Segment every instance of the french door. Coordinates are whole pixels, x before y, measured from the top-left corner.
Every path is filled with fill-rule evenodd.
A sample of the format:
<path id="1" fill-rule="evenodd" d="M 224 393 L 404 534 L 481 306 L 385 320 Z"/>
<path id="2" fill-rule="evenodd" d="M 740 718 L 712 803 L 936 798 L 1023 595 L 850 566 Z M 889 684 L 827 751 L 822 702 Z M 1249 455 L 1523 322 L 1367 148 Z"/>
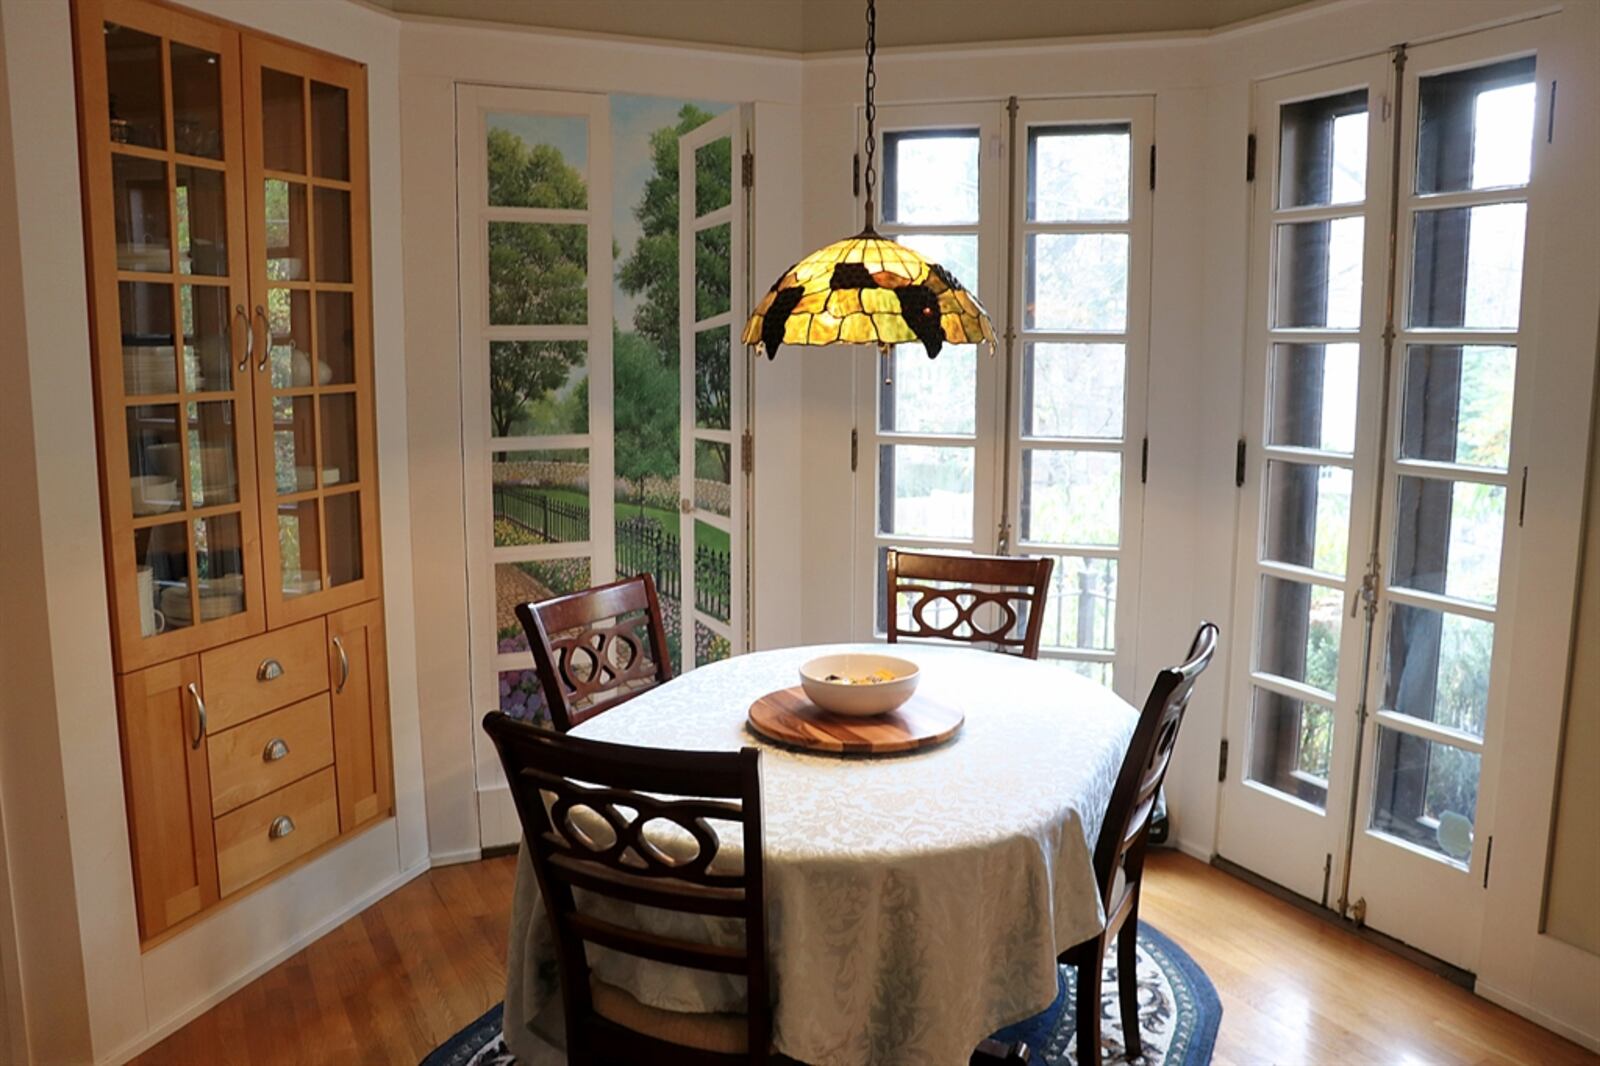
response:
<path id="1" fill-rule="evenodd" d="M 932 361 L 918 345 L 895 346 L 887 369 L 874 359 L 858 359 L 855 446 L 858 527 L 865 575 L 856 611 L 859 636 L 879 637 L 887 630 L 886 553 L 892 547 L 1054 556 L 1056 565 L 1046 610 L 1042 657 L 1132 695 L 1134 619 L 1117 601 L 1135 602 L 1141 515 L 1152 193 L 1145 163 L 1150 154 L 1154 110 L 1146 97 L 881 108 L 879 115 L 884 183 L 879 230 L 949 268 L 988 306 L 1000 335 L 1013 334 L 993 355 L 973 346 L 948 346 Z"/>
<path id="2" fill-rule="evenodd" d="M 683 670 L 741 653 L 746 647 L 745 545 L 746 511 L 745 473 L 749 467 L 749 440 L 738 432 L 744 421 L 749 353 L 739 338 L 747 311 L 746 256 L 747 213 L 743 166 L 748 130 L 743 109 L 733 107 L 679 138 L 679 460 Z"/>
<path id="3" fill-rule="evenodd" d="M 1465 37 L 1261 83 L 1255 122 L 1262 168 L 1257 177 L 1246 433 L 1236 616 L 1240 621 L 1230 684 L 1229 753 L 1218 848 L 1222 856 L 1456 965 L 1471 969 L 1477 958 L 1497 744 L 1510 723 L 1504 667 L 1517 535 L 1515 490 L 1526 412 L 1520 411 L 1518 379 L 1535 357 L 1521 313 L 1528 196 L 1539 169 L 1535 128 L 1548 103 L 1538 88 L 1532 24 Z"/>

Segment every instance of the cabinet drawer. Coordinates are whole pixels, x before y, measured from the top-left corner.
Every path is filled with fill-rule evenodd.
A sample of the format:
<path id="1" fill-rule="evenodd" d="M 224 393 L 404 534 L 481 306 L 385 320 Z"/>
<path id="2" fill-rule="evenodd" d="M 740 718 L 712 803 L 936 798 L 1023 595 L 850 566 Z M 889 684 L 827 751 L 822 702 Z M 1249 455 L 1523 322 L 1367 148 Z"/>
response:
<path id="1" fill-rule="evenodd" d="M 329 695 L 323 693 L 208 737 L 212 812 L 219 816 L 333 763 L 333 737 Z"/>
<path id="2" fill-rule="evenodd" d="M 319 618 L 204 652 L 200 659 L 211 732 L 220 732 L 232 726 L 324 691 L 330 687 L 324 621 Z"/>
<path id="3" fill-rule="evenodd" d="M 335 838 L 339 829 L 334 769 L 329 767 L 216 819 L 215 836 L 221 896 L 227 896 Z"/>

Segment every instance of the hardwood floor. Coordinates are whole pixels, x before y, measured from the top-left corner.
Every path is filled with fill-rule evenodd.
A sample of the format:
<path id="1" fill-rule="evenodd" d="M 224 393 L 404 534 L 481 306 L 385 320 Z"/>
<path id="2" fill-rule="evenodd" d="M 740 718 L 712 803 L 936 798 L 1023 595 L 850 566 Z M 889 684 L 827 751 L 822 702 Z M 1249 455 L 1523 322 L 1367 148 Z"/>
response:
<path id="1" fill-rule="evenodd" d="M 1146 872 L 1144 916 L 1187 950 L 1213 979 L 1224 1006 L 1214 1062 L 1219 1066 L 1269 1064 L 1600 1064 L 1600 1058 L 1417 967 L 1200 862 L 1172 852 L 1152 852 Z M 412 1064 L 502 997 L 514 859 L 508 857 L 432 870 L 294 956 L 134 1061 L 145 1066 L 265 1066 L 339 1063 Z"/>

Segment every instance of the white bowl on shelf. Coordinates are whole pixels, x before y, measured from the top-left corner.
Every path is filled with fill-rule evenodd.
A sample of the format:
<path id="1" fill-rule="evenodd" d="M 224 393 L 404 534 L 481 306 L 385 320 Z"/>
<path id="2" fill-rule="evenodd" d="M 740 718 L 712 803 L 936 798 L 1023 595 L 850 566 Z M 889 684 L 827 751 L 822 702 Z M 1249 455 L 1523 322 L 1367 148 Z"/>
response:
<path id="1" fill-rule="evenodd" d="M 903 705 L 913 694 L 921 676 L 916 664 L 901 658 L 873 653 L 841 653 L 823 656 L 809 661 L 800 668 L 801 685 L 808 698 L 819 707 L 836 714 L 854 717 L 866 717 L 888 713 Z M 875 679 L 886 674 L 887 679 Z"/>

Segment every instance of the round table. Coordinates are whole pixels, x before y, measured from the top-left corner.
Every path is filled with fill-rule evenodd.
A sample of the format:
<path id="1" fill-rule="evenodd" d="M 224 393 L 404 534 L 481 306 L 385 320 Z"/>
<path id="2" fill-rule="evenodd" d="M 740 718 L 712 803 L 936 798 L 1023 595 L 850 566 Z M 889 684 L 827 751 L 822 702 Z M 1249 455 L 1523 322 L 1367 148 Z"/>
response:
<path id="1" fill-rule="evenodd" d="M 796 752 L 762 739 L 747 727 L 747 708 L 759 695 L 795 684 L 801 662 L 836 651 L 886 650 L 880 644 L 803 647 L 748 654 L 697 669 L 582 724 L 574 736 L 681 751 L 761 748 L 775 1048 L 812 1066 L 963 1065 L 981 1038 L 1047 1007 L 1056 995 L 1056 954 L 1100 931 L 1105 921 L 1092 873 L 1092 849 L 1138 713 L 1113 693 L 1062 666 L 962 648 L 901 644 L 892 652 L 920 664 L 921 690 L 965 711 L 965 727 L 943 746 L 905 755 L 867 758 Z M 515 893 L 505 1018 L 507 1042 L 522 1062 L 537 1063 L 549 1050 L 535 1033 L 560 1041 L 561 1009 L 550 930 L 524 849 Z M 645 1003 L 671 1011 L 743 1010 L 743 979 L 694 973 L 590 947 L 591 964 L 599 978 L 627 989 Z M 684 915 L 661 930 L 736 940 L 743 925 Z"/>

